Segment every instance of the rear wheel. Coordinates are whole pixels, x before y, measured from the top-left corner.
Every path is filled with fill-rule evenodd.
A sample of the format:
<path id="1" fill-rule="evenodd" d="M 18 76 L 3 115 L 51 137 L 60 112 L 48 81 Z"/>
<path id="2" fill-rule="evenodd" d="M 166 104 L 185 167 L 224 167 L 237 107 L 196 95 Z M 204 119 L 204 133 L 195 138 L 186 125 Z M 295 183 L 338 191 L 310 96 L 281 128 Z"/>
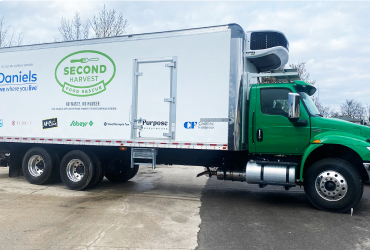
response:
<path id="1" fill-rule="evenodd" d="M 129 178 L 129 180 L 136 176 L 137 172 L 138 174 L 139 169 L 139 165 L 134 165 L 134 168 Z"/>
<path id="2" fill-rule="evenodd" d="M 112 159 L 108 166 L 107 171 L 105 174 L 105 176 L 109 181 L 114 182 L 125 182 L 131 179 L 137 174 L 139 169 L 139 165 L 134 165 L 134 168 L 131 168 L 130 165 L 123 161 L 119 158 L 118 157 Z"/>
<path id="3" fill-rule="evenodd" d="M 304 189 L 307 197 L 312 204 L 320 210 L 336 212 L 346 212 L 355 206 L 361 199 L 363 192 L 363 184 L 359 173 L 351 164 L 340 159 L 328 158 L 319 161 L 313 164 L 306 172 L 304 180 Z"/>
<path id="4" fill-rule="evenodd" d="M 27 181 L 33 184 L 44 184 L 52 181 L 56 179 L 59 161 L 56 153 L 46 150 L 40 147 L 35 147 L 28 150 L 23 158 L 22 165 L 22 170 L 25 177 Z"/>
<path id="5" fill-rule="evenodd" d="M 95 165 L 94 158 L 88 154 L 82 151 L 78 150 L 74 150 L 66 154 L 63 158 L 60 165 L 60 175 L 63 182 L 69 189 L 76 190 L 81 190 L 85 188 L 94 181 L 93 177 L 95 176 Z"/>
<path id="6" fill-rule="evenodd" d="M 105 169 L 100 160 L 94 153 L 89 153 L 94 163 L 94 176 L 91 181 L 87 188 L 92 188 L 94 187 L 101 182 L 104 177 L 105 171 Z"/>

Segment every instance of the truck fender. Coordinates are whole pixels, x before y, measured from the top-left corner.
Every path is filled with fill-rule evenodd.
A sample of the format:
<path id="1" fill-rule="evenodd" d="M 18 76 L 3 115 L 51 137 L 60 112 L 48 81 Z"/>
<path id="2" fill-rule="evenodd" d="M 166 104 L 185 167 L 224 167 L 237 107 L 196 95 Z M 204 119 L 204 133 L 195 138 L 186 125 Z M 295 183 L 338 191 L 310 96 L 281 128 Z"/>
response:
<path id="1" fill-rule="evenodd" d="M 303 171 L 306 160 L 308 157 L 314 150 L 323 145 L 324 144 L 310 144 L 304 151 L 301 163 L 300 170 L 300 181 L 303 181 Z"/>
<path id="2" fill-rule="evenodd" d="M 316 136 L 311 139 L 313 141 L 318 140 L 320 141 L 319 145 L 325 145 L 329 144 L 338 145 L 344 146 L 354 151 L 360 156 L 363 161 L 370 161 L 370 152 L 368 148 L 370 145 L 366 140 L 364 137 L 356 136 L 351 134 L 340 132 L 325 132 L 327 133 L 322 133 Z"/>

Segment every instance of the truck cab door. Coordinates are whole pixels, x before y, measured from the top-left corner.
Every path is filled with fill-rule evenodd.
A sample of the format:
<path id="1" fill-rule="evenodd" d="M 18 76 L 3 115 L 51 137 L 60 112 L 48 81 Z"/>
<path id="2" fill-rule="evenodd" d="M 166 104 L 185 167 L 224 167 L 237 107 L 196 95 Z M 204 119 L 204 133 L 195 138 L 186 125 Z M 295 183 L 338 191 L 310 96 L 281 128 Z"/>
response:
<path id="1" fill-rule="evenodd" d="M 259 85 L 256 88 L 255 96 L 256 94 L 255 111 L 254 109 L 255 116 L 254 121 L 253 138 L 255 145 L 255 153 L 280 154 L 298 154 L 304 150 L 309 145 L 310 135 L 310 121 L 309 116 L 302 102 L 300 100 L 300 105 L 301 115 L 300 120 L 307 120 L 307 125 L 303 126 L 293 122 L 288 119 L 288 94 L 294 91 L 288 87 L 275 87 Z"/>

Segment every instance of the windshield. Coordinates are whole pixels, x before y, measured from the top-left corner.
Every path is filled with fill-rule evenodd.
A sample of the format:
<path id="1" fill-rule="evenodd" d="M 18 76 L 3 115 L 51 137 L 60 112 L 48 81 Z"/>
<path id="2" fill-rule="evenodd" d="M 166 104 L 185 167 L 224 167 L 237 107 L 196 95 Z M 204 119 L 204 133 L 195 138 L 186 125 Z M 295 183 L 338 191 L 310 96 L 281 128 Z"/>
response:
<path id="1" fill-rule="evenodd" d="M 317 115 L 321 116 L 321 115 L 311 98 L 311 97 L 304 92 L 299 92 L 301 98 L 308 110 L 311 115 Z"/>

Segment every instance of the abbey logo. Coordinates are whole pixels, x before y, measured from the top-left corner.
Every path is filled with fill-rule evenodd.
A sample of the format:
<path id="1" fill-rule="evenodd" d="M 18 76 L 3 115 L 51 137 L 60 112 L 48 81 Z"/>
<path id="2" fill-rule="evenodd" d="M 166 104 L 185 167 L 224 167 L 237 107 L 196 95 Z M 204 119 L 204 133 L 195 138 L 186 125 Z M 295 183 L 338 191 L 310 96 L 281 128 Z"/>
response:
<path id="1" fill-rule="evenodd" d="M 71 124 L 70 125 L 70 126 L 81 127 L 86 127 L 88 124 L 90 127 L 93 126 L 94 123 L 92 121 L 88 122 L 80 122 L 73 120 Z"/>
<path id="2" fill-rule="evenodd" d="M 68 55 L 61 60 L 56 67 L 55 72 L 55 76 L 57 83 L 61 86 L 64 93 L 74 96 L 83 97 L 100 94 L 106 90 L 107 86 L 114 78 L 116 71 L 116 67 L 114 61 L 107 55 L 101 52 L 92 50 L 86 50 L 82 51 L 78 51 Z"/>

